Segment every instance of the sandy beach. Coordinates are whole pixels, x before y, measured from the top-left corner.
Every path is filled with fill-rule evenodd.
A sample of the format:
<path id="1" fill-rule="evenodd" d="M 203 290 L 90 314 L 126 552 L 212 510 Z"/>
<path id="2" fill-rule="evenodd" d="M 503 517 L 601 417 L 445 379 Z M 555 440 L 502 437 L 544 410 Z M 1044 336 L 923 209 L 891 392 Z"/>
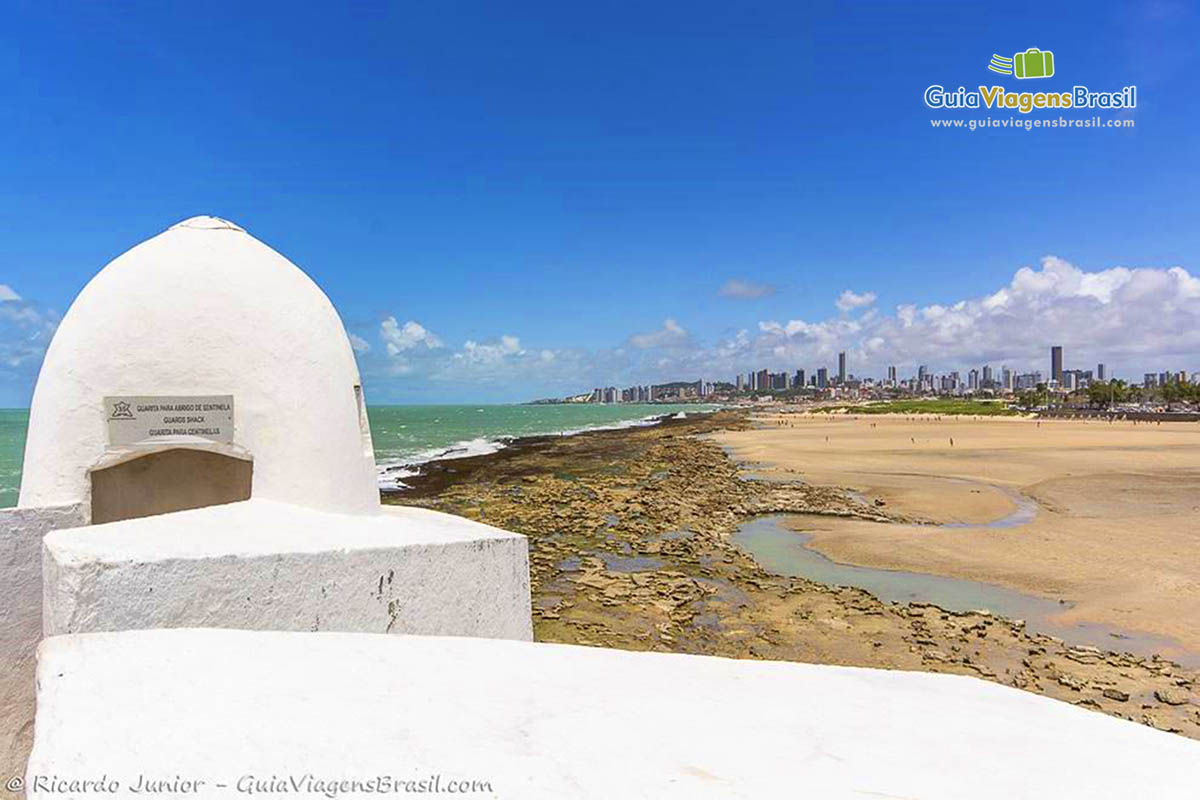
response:
<path id="1" fill-rule="evenodd" d="M 715 437 L 740 461 L 751 463 L 760 476 L 853 489 L 869 505 L 918 524 L 807 517 L 797 525 L 812 536 L 810 546 L 837 562 L 983 581 L 1072 604 L 1062 615 L 1063 622 L 1093 622 L 1170 638 L 1193 653 L 1200 653 L 1200 425 L 998 418 L 768 414 L 753 429 L 722 432 Z M 1031 520 L 1012 515 L 1030 501 L 1037 504 Z"/>

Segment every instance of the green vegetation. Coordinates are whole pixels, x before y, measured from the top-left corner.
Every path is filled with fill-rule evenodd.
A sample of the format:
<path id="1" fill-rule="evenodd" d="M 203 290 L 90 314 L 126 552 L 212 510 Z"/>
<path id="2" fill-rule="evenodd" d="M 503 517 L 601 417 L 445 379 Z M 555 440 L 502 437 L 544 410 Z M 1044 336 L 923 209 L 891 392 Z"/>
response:
<path id="1" fill-rule="evenodd" d="M 1173 410 L 1179 403 L 1200 404 L 1200 384 L 1173 379 L 1162 386 L 1150 388 L 1127 383 L 1119 379 L 1107 382 L 1092 382 L 1086 389 L 1074 393 L 1071 397 L 1085 398 L 1091 406 L 1101 408 L 1123 403 L 1147 403 L 1160 402 Z"/>
<path id="2" fill-rule="evenodd" d="M 937 398 L 939 399 L 927 399 L 896 400 L 860 405 L 849 405 L 829 407 L 815 410 L 828 412 L 843 410 L 848 413 L 861 414 L 928 414 L 951 415 L 1004 416 L 1016 415 L 1020 413 L 1001 401 L 987 401 L 968 399 Z"/>

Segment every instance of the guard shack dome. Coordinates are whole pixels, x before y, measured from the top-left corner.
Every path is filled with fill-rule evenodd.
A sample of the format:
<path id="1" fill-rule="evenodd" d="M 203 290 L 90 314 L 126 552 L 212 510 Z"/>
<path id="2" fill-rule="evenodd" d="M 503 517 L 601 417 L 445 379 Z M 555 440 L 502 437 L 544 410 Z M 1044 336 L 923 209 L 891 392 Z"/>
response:
<path id="1" fill-rule="evenodd" d="M 328 298 L 302 270 L 231 222 L 204 216 L 186 220 L 117 257 L 90 281 L 67 312 L 46 354 L 32 401 L 19 506 L 26 507 L 84 504 L 92 522 L 105 522 L 255 498 L 269 499 L 339 513 L 363 513 L 379 507 L 373 452 L 357 366 L 343 324 Z"/>

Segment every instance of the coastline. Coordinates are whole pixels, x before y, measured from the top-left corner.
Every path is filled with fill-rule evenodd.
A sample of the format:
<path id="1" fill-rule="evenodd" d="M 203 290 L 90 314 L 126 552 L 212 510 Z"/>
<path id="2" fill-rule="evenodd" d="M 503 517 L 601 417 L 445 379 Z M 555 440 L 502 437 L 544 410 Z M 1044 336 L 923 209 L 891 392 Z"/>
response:
<path id="1" fill-rule="evenodd" d="M 668 404 L 669 409 L 657 409 L 652 413 L 622 418 L 620 412 L 630 409 L 644 411 L 654 407 L 648 404 L 623 404 L 616 406 L 599 406 L 600 410 L 615 410 L 618 414 L 609 420 L 574 419 L 565 427 L 557 427 L 548 419 L 535 424 L 535 430 L 515 434 L 511 430 L 493 431 L 462 431 L 469 437 L 407 452 L 391 453 L 385 444 L 383 453 L 377 452 L 377 479 L 382 492 L 406 491 L 410 484 L 410 479 L 420 474 L 427 464 L 488 455 L 515 446 L 519 447 L 527 440 L 578 435 L 583 433 L 657 425 L 666 419 L 679 414 L 709 413 L 713 408 L 702 403 L 694 408 L 689 404 Z M 577 409 L 585 406 L 578 404 L 544 404 L 532 403 L 508 408 L 556 408 Z M 452 413 L 457 410 L 469 409 L 482 413 L 484 406 L 463 405 L 435 407 L 442 413 Z M 382 429 L 378 433 L 386 435 L 389 431 Z M 598 408 L 588 404 L 586 408 Z"/>
<path id="2" fill-rule="evenodd" d="M 752 426 L 747 410 L 724 410 L 647 427 L 518 440 L 497 453 L 431 463 L 406 492 L 386 493 L 385 502 L 429 507 L 502 526 L 528 536 L 536 639 L 608 647 L 954 673 L 980 677 L 1199 739 L 1200 674 L 1161 658 L 1067 645 L 1051 636 L 1029 632 L 1023 623 L 987 613 L 947 611 L 928 603 L 885 603 L 861 589 L 831 586 L 767 571 L 732 540 L 741 524 L 765 514 L 797 513 L 866 521 L 892 520 L 896 515 L 865 506 L 843 488 L 790 481 L 752 481 L 710 436 L 720 431 L 746 431 Z"/>
<path id="3" fill-rule="evenodd" d="M 677 411 L 648 416 L 624 422 L 581 429 L 533 435 L 497 437 L 489 442 L 489 447 L 480 451 L 446 455 L 381 468 L 381 490 L 385 502 L 402 502 L 404 498 L 420 498 L 436 494 L 456 483 L 470 480 L 474 474 L 494 464 L 502 464 L 512 459 L 519 459 L 529 452 L 568 438 L 618 433 L 644 428 L 660 427 L 719 412 L 706 411 L 687 412 L 687 417 L 680 418 Z M 406 470 L 401 486 L 384 485 L 382 477 L 385 471 Z"/>

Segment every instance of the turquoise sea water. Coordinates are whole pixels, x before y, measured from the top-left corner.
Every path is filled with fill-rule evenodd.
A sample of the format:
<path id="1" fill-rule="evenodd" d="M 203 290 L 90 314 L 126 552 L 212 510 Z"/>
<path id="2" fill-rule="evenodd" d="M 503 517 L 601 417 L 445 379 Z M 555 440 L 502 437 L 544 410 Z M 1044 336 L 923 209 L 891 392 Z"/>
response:
<path id="1" fill-rule="evenodd" d="M 0 508 L 16 506 L 20 482 L 21 469 L 28 418 L 28 409 L 0 409 Z"/>
<path id="2" fill-rule="evenodd" d="M 713 408 L 693 405 L 471 405 L 375 406 L 368 409 L 381 486 L 395 488 L 402 486 L 403 477 L 413 474 L 417 465 L 429 460 L 483 454 L 498 450 L 514 438 L 535 435 L 572 433 L 584 430 L 642 424 L 649 418 L 682 412 L 692 413 Z M 0 507 L 15 506 L 18 495 L 28 411 L 21 409 L 0 409 Z"/>
<path id="3" fill-rule="evenodd" d="M 403 488 L 403 478 L 414 473 L 417 465 L 429 460 L 479 455 L 501 450 L 512 438 L 550 434 L 568 434 L 588 430 L 639 425 L 665 415 L 711 410 L 714 406 L 617 404 L 613 405 L 562 404 L 558 405 L 477 405 L 377 406 L 369 409 L 373 442 L 380 471 L 380 486 L 386 488 Z"/>

